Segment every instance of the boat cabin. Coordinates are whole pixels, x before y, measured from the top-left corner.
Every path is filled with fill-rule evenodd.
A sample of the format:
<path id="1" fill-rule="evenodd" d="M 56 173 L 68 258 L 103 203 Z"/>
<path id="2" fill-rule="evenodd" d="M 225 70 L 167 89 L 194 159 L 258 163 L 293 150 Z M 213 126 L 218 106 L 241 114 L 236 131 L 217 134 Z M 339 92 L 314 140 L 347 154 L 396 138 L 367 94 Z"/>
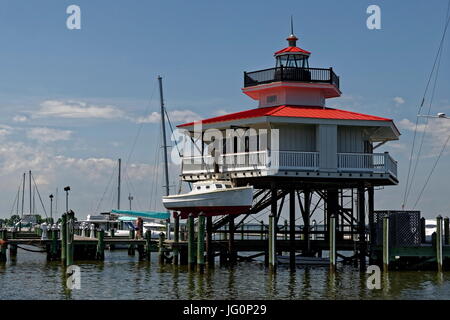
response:
<path id="1" fill-rule="evenodd" d="M 192 191 L 192 193 L 200 193 L 213 191 L 229 189 L 233 187 L 231 181 L 200 181 L 202 182 L 197 182 L 193 184 Z"/>

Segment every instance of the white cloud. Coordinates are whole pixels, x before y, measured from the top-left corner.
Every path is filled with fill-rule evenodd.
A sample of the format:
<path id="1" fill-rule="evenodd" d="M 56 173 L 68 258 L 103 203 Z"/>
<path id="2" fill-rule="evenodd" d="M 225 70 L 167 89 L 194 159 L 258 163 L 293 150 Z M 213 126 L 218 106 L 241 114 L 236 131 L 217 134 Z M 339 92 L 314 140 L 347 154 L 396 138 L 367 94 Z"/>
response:
<path id="1" fill-rule="evenodd" d="M 171 122 L 181 122 L 186 123 L 200 120 L 202 117 L 196 113 L 190 110 L 174 110 L 169 112 L 168 111 Z M 156 112 L 152 112 L 152 113 L 144 117 L 140 117 L 135 120 L 138 123 L 156 123 L 162 120 L 161 119 L 160 113 Z"/>
<path id="2" fill-rule="evenodd" d="M 28 118 L 25 116 L 19 115 L 17 115 L 13 117 L 13 121 L 16 122 L 24 122 L 28 121 Z"/>
<path id="3" fill-rule="evenodd" d="M 65 141 L 70 139 L 71 137 L 73 132 L 69 130 L 61 130 L 44 127 L 38 127 L 34 128 L 31 128 L 27 133 L 27 137 L 30 139 L 45 143 L 60 141 Z"/>
<path id="4" fill-rule="evenodd" d="M 91 105 L 84 102 L 74 101 L 46 100 L 40 104 L 40 109 L 32 115 L 36 117 L 51 117 L 75 119 L 87 119 L 91 118 L 104 119 L 112 119 L 125 117 L 123 111 L 113 106 L 101 106 Z"/>
<path id="5" fill-rule="evenodd" d="M 396 96 L 398 97 L 394 97 L 393 100 L 396 104 L 398 106 L 404 104 L 405 102 L 404 98 L 400 97 Z"/>
<path id="6" fill-rule="evenodd" d="M 5 125 L 0 125 L 0 138 L 3 137 L 4 137 L 11 134 L 12 130 L 13 130 L 12 127 Z"/>

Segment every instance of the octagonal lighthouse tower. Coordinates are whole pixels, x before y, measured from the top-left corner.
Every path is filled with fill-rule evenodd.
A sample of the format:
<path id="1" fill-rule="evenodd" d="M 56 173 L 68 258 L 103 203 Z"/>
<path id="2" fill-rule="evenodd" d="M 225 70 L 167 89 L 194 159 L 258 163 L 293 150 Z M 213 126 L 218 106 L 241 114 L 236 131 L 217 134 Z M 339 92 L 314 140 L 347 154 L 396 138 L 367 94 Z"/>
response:
<path id="1" fill-rule="evenodd" d="M 325 100 L 328 98 L 341 97 L 341 92 L 339 89 L 339 77 L 334 73 L 332 68 L 327 69 L 313 68 L 309 68 L 309 58 L 312 53 L 296 46 L 298 38 L 292 33 L 287 39 L 288 43 L 288 47 L 278 51 L 274 54 L 276 59 L 276 64 L 275 68 L 268 69 L 252 72 L 244 72 L 244 87 L 243 92 L 253 99 L 259 101 L 259 107 L 268 107 L 282 105 L 314 106 L 325 107 Z"/>

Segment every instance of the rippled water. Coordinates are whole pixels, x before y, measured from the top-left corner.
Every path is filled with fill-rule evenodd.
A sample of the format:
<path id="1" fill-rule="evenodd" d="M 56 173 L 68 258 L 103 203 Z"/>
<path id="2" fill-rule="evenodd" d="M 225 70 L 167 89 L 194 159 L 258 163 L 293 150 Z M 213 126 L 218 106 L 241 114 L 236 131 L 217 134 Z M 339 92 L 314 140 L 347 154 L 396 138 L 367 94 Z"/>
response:
<path id="1" fill-rule="evenodd" d="M 118 251 L 106 252 L 105 261 L 100 263 L 77 262 L 81 269 L 81 289 L 69 291 L 65 285 L 65 269 L 57 262 L 47 262 L 44 254 L 19 251 L 16 261 L 9 260 L 7 264 L 0 267 L 0 299 L 450 299 L 450 273 L 424 272 L 391 272 L 382 276 L 382 290 L 369 290 L 366 286 L 367 275 L 352 267 L 340 267 L 337 273 L 330 274 L 327 267 L 299 267 L 295 273 L 291 273 L 287 267 L 280 266 L 276 275 L 269 272 L 260 262 L 242 263 L 231 269 L 217 267 L 212 270 L 206 270 L 203 275 L 193 272 L 188 272 L 185 267 L 176 267 L 171 265 L 159 266 L 156 261 L 156 254 L 153 254 L 151 263 L 137 261 L 137 257 L 129 257 L 126 251 Z"/>

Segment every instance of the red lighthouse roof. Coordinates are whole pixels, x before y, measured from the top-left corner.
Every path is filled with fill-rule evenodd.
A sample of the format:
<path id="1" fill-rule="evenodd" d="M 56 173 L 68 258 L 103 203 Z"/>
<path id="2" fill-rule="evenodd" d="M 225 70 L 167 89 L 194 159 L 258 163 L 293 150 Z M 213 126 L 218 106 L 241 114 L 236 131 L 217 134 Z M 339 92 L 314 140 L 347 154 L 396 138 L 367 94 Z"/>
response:
<path id="1" fill-rule="evenodd" d="M 270 107 L 253 109 L 206 119 L 201 121 L 188 123 L 177 126 L 180 127 L 185 127 L 192 126 L 195 124 L 206 124 L 219 123 L 244 119 L 263 117 L 282 117 L 305 118 L 323 119 L 346 120 L 386 121 L 391 122 L 392 119 L 385 118 L 348 111 L 338 109 L 307 106 L 295 106 L 281 105 L 283 106 Z"/>
<path id="2" fill-rule="evenodd" d="M 300 48 L 298 47 L 292 47 L 290 46 L 276 52 L 275 52 L 274 56 L 279 55 L 283 53 L 302 53 L 308 55 L 309 55 L 312 53 L 308 51 Z"/>

